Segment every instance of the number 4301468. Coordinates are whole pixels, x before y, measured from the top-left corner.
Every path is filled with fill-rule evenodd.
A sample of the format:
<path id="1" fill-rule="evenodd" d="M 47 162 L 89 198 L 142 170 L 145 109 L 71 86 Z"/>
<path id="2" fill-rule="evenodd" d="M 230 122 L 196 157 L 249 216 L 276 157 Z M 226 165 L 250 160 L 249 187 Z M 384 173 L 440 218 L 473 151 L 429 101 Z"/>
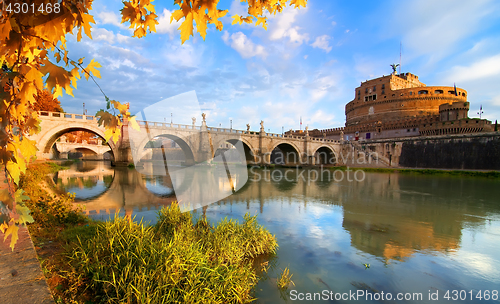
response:
<path id="1" fill-rule="evenodd" d="M 498 290 L 479 290 L 478 292 L 462 290 L 449 290 L 444 294 L 444 299 L 456 301 L 457 300 L 487 300 L 485 301 L 492 300 L 498 300 L 499 298 Z"/>
<path id="2" fill-rule="evenodd" d="M 33 3 L 30 4 L 17 2 L 13 3 L 7 3 L 3 2 L 3 11 L 11 13 L 20 14 L 20 13 L 24 14 L 33 13 L 31 14 L 40 13 L 44 13 L 48 14 L 53 13 L 59 13 L 61 9 L 60 3 L 41 3 L 40 5 L 36 5 Z"/>

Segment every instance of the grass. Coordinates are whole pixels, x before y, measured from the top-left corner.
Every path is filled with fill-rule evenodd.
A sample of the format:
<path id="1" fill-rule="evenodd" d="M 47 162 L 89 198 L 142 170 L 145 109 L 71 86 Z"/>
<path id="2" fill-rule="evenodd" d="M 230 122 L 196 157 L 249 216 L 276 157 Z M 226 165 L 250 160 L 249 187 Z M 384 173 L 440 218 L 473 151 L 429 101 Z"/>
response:
<path id="1" fill-rule="evenodd" d="M 20 184 L 30 197 L 29 207 L 36 221 L 29 228 L 51 290 L 57 303 L 246 303 L 254 301 L 253 292 L 259 278 L 255 262 L 266 258 L 273 258 L 278 247 L 275 237 L 257 223 L 256 217 L 245 215 L 242 222 L 225 219 L 213 225 L 205 218 L 192 219 L 192 213 L 182 213 L 176 203 L 159 211 L 157 224 L 153 226 L 133 222 L 116 216 L 108 222 L 96 222 L 89 219 L 72 206 L 73 196 L 52 197 L 40 186 L 46 175 L 58 168 L 49 164 L 37 164 L 28 169 Z"/>
<path id="2" fill-rule="evenodd" d="M 293 275 L 294 274 L 290 274 L 289 271 L 288 267 L 286 267 L 278 278 L 277 281 L 277 285 L 280 290 L 286 290 L 291 285 L 295 285 L 291 279 Z"/>

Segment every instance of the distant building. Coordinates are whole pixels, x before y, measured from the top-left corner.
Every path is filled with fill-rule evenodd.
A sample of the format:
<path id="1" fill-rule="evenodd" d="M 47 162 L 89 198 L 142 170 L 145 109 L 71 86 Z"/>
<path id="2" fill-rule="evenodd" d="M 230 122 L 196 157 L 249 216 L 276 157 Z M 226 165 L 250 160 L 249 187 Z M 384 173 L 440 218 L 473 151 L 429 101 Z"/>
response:
<path id="1" fill-rule="evenodd" d="M 493 126 L 490 121 L 483 119 L 468 119 L 469 102 L 467 100 L 467 93 L 464 89 L 444 86 L 427 86 L 418 80 L 418 76 L 408 73 L 394 74 L 362 82 L 360 86 L 355 89 L 355 98 L 345 106 L 346 122 L 345 127 L 321 130 L 309 130 L 309 135 L 315 137 L 325 137 L 331 139 L 340 139 L 342 135 L 345 140 L 379 139 L 412 136 L 451 134 L 482 132 L 493 131 Z M 303 131 L 290 131 L 286 134 L 304 135 Z"/>

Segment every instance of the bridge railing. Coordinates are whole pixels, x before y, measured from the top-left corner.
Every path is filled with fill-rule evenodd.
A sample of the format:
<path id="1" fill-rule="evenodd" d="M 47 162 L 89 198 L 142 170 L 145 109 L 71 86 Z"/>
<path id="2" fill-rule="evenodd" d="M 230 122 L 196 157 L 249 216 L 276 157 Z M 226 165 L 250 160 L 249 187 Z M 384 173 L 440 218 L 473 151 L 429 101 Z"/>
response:
<path id="1" fill-rule="evenodd" d="M 58 112 L 42 111 L 38 111 L 38 115 L 42 117 L 52 117 L 64 119 L 71 119 L 90 120 L 97 120 L 97 117 L 91 115 L 75 114 Z"/>
<path id="2" fill-rule="evenodd" d="M 90 115 L 74 114 L 57 112 L 43 111 L 38 111 L 39 116 L 44 117 L 52 117 L 56 118 L 67 119 L 86 120 L 97 121 L 97 117 Z M 201 126 L 188 125 L 184 124 L 178 124 L 163 122 L 158 122 L 142 121 L 138 120 L 137 123 L 141 126 L 165 128 L 200 130 Z M 211 127 L 207 127 L 208 131 L 223 133 L 243 134 L 259 136 L 259 132 L 242 130 L 223 128 Z M 293 139 L 305 139 L 305 136 L 286 135 L 274 133 L 266 133 L 265 136 L 280 138 Z M 340 141 L 330 139 L 314 137 L 309 137 L 310 140 L 315 141 L 333 143 L 340 143 Z"/>

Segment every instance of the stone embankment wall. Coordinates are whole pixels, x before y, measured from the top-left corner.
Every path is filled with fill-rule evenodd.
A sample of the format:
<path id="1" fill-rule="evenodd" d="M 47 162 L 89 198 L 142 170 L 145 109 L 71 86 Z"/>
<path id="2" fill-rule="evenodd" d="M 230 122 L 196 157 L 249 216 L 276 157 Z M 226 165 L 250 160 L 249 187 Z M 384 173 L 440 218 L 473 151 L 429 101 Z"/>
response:
<path id="1" fill-rule="evenodd" d="M 431 136 L 407 138 L 400 138 L 388 140 L 367 141 L 361 144 L 365 147 L 367 151 L 378 153 L 392 160 L 392 166 L 416 168 L 468 169 L 487 170 L 500 170 L 500 132 L 488 132 L 490 133 L 472 134 L 467 134 L 440 136 Z"/>

